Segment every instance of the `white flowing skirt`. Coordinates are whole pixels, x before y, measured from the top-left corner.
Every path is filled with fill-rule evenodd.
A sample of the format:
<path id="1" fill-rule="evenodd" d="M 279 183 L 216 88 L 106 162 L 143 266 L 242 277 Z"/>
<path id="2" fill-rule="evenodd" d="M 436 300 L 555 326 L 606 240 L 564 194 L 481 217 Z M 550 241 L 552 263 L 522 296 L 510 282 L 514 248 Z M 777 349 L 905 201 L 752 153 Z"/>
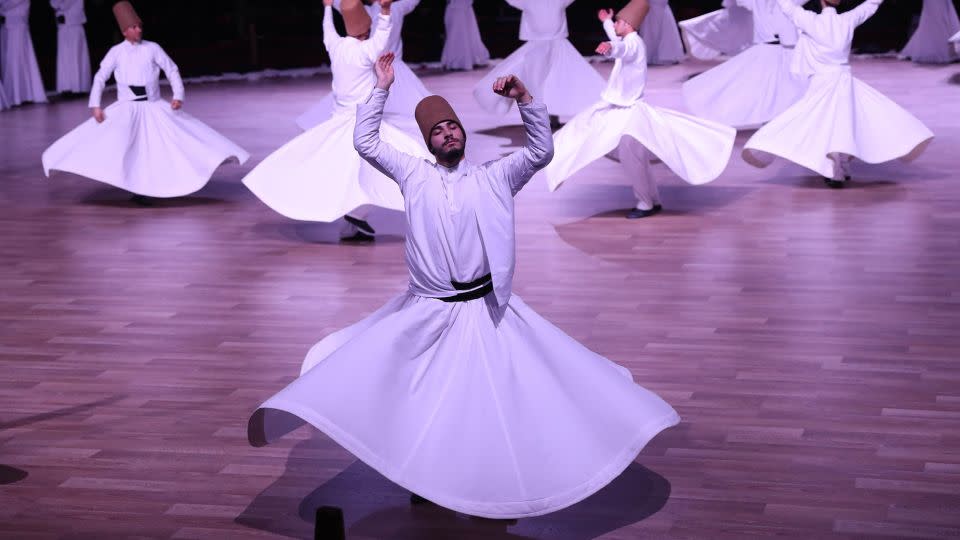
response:
<path id="1" fill-rule="evenodd" d="M 460 2 L 448 4 L 444 16 L 446 35 L 445 41 L 441 56 L 441 62 L 444 68 L 450 70 L 471 70 L 476 66 L 487 65 L 490 60 L 489 52 L 482 40 L 477 21 L 471 2 L 467 3 Z"/>
<path id="2" fill-rule="evenodd" d="M 599 74 L 566 39 L 527 42 L 491 70 L 474 88 L 474 97 L 483 109 L 490 113 L 501 115 L 508 114 L 516 101 L 493 93 L 492 86 L 497 78 L 512 74 L 519 77 L 533 96 L 547 105 L 550 114 L 561 116 L 572 116 L 588 107 L 598 99 L 607 84 Z"/>
<path id="3" fill-rule="evenodd" d="M 769 121 L 800 99 L 807 87 L 807 80 L 792 73 L 790 69 L 793 50 L 778 45 L 758 44 L 721 64 L 685 82 L 682 89 L 686 105 L 694 115 L 741 129 L 755 128 Z"/>
<path id="4" fill-rule="evenodd" d="M 29 29 L 26 24 L 8 24 L 0 25 L 0 80 L 3 84 L 6 96 L 11 106 L 19 105 L 25 102 L 45 103 L 47 99 L 36 58 Z"/>
<path id="5" fill-rule="evenodd" d="M 5 91 L 3 87 L 2 80 L 0 80 L 0 111 L 4 110 L 12 106 L 7 98 Z"/>
<path id="6" fill-rule="evenodd" d="M 688 51 L 693 57 L 704 60 L 711 60 L 723 55 L 731 56 L 739 53 L 746 49 L 752 44 L 753 30 L 752 17 L 749 11 L 741 7 L 735 6 L 728 8 L 717 10 L 679 23 L 681 34 Z"/>
<path id="7" fill-rule="evenodd" d="M 949 63 L 957 60 L 960 56 L 950 42 L 950 37 L 960 31 L 960 20 L 951 0 L 924 0 L 918 27 L 905 47 L 900 53 L 901 58 L 908 58 L 915 62 L 922 63 Z"/>
<path id="8" fill-rule="evenodd" d="M 204 186 L 217 168 L 226 161 L 235 160 L 242 165 L 250 155 L 237 145 L 202 122 L 181 110 L 175 112 L 165 100 L 141 102 L 118 101 L 105 109 L 106 120 L 102 123 L 89 119 L 53 143 L 42 155 L 43 169 L 48 177 L 53 170 L 66 171 L 109 184 L 136 194 L 154 197 L 176 197 L 196 192 Z"/>
<path id="9" fill-rule="evenodd" d="M 320 222 L 332 222 L 362 206 L 371 205 L 403 212 L 404 207 L 402 195 L 397 184 L 361 158 L 353 146 L 353 135 L 356 118 L 355 111 L 344 110 L 336 113 L 327 121 L 299 135 L 268 156 L 243 179 L 243 183 L 262 201 L 275 211 L 291 219 Z M 380 133 L 384 142 L 405 153 L 430 158 L 422 141 L 418 141 L 384 121 Z"/>
<path id="10" fill-rule="evenodd" d="M 648 14 L 641 24 L 640 33 L 646 47 L 648 65 L 663 65 L 679 63 L 684 58 L 684 51 L 676 19 L 668 3 L 665 2 L 661 5 L 652 5 Z"/>
<path id="11" fill-rule="evenodd" d="M 92 79 L 90 57 L 85 33 L 83 25 L 59 25 L 57 40 L 57 78 L 56 82 L 57 92 L 66 92 L 81 93 L 90 91 Z"/>
<path id="12" fill-rule="evenodd" d="M 732 152 L 736 131 L 731 127 L 666 109 L 655 107 L 641 101 L 630 107 L 620 107 L 601 101 L 575 117 L 554 135 L 555 157 L 544 170 L 549 189 L 554 191 L 568 178 L 589 164 L 617 148 L 622 137 L 632 137 L 658 158 L 677 175 L 691 184 L 704 184 L 718 177 L 726 167 Z"/>
<path id="13" fill-rule="evenodd" d="M 422 99 L 431 94 L 419 79 L 404 62 L 395 60 L 393 64 L 395 75 L 395 81 L 390 89 L 390 93 L 384 108 L 384 118 L 396 123 L 413 117 L 416 106 Z M 317 126 L 329 120 L 333 116 L 336 105 L 332 91 L 326 95 L 323 99 L 299 116 L 296 121 L 299 127 L 305 131 Z"/>
<path id="14" fill-rule="evenodd" d="M 810 87 L 801 100 L 755 133 L 747 142 L 742 152 L 744 160 L 757 167 L 766 167 L 778 156 L 826 177 L 834 177 L 834 162 L 829 156 L 836 154 L 850 155 L 868 163 L 880 163 L 898 159 L 909 161 L 916 158 L 926 147 L 934 135 L 920 120 L 868 85 L 853 77 L 849 71 L 816 75 L 812 77 Z"/>
<path id="15" fill-rule="evenodd" d="M 629 371 L 586 349 L 513 296 L 499 324 L 495 324 L 484 298 L 456 304 L 405 294 L 398 296 L 364 320 L 328 336 L 313 347 L 305 359 L 301 376 L 262 405 L 250 420 L 249 438 L 255 446 L 271 442 L 304 419 L 395 483 L 439 505 L 471 515 L 492 518 L 515 518 L 539 515 L 562 509 L 593 494 L 618 476 L 657 433 L 680 422 L 677 413 L 658 396 L 634 383 Z"/>

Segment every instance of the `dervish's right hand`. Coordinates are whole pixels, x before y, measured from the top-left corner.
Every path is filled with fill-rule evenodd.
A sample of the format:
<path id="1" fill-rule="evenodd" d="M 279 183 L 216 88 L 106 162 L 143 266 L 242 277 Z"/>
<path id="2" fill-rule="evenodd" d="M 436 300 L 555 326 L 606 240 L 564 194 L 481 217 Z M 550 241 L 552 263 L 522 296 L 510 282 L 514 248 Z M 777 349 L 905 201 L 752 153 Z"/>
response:
<path id="1" fill-rule="evenodd" d="M 102 123 L 105 119 L 105 115 L 102 108 L 98 107 L 92 108 L 92 116 L 98 123 Z"/>
<path id="2" fill-rule="evenodd" d="M 601 22 L 604 22 L 614 16 L 614 10 L 609 8 L 607 9 L 602 9 L 598 11 L 598 17 Z"/>
<path id="3" fill-rule="evenodd" d="M 332 6 L 333 4 L 333 0 L 323 0 L 323 5 L 326 7 Z"/>
<path id="4" fill-rule="evenodd" d="M 612 51 L 612 44 L 609 42 L 600 43 L 596 49 L 596 53 L 606 56 Z"/>
<path id="5" fill-rule="evenodd" d="M 375 65 L 375 71 L 377 78 L 376 88 L 388 90 L 395 80 L 395 75 L 393 65 L 392 66 L 395 56 L 393 52 L 387 52 L 379 57 Z"/>

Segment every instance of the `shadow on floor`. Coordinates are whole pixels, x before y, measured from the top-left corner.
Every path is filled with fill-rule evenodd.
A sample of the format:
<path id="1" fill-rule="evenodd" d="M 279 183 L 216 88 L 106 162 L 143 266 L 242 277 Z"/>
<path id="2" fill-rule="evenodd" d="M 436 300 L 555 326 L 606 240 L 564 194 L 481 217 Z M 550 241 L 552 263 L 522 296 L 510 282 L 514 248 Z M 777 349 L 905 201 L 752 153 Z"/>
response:
<path id="1" fill-rule="evenodd" d="M 437 538 L 516 540 L 530 538 L 553 540 L 588 540 L 643 520 L 655 514 L 667 503 L 672 487 L 664 477 L 636 463 L 631 464 L 620 476 L 599 492 L 581 502 L 563 510 L 543 516 L 521 519 L 516 522 L 469 517 L 431 504 L 411 505 L 407 491 L 389 481 L 362 462 L 356 461 L 330 478 L 329 447 L 332 443 L 319 433 L 312 438 L 298 442 L 288 456 L 284 473 L 254 499 L 235 521 L 247 527 L 293 537 L 307 537 L 311 535 L 316 508 L 323 506 L 333 506 L 343 509 L 348 537 L 400 540 L 427 540 Z"/>

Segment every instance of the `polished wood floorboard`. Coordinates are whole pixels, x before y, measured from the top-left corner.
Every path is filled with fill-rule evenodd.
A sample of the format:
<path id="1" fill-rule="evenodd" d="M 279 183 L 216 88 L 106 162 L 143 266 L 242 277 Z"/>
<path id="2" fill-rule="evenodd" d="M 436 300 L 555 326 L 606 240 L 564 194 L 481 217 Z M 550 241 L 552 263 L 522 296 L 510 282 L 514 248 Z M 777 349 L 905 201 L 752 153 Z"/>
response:
<path id="1" fill-rule="evenodd" d="M 345 509 L 349 538 L 427 539 L 842 538 L 960 538 L 960 121 L 960 87 L 949 82 L 960 66 L 926 67 L 890 60 L 856 61 L 855 74 L 919 116 L 938 137 L 915 164 L 855 165 L 853 185 L 835 192 L 798 167 L 778 162 L 766 170 L 751 169 L 738 157 L 744 134 L 724 176 L 705 187 L 684 186 L 658 163 L 666 212 L 655 218 L 628 222 L 622 215 L 632 204 L 630 189 L 612 158 L 595 163 L 552 195 L 538 178 L 518 197 L 518 292 L 533 308 L 594 350 L 630 368 L 638 382 L 665 397 L 683 416 L 682 424 L 659 435 L 612 486 L 568 510 L 514 524 L 470 519 L 431 506 L 410 508 L 405 494 L 313 429 L 301 429 L 278 444 L 255 450 L 245 440 L 246 419 L 260 403 L 293 379 L 308 348 L 325 335 L 374 311 L 406 285 L 396 216 L 378 215 L 374 222 L 389 233 L 372 247 L 336 245 L 336 227 L 289 221 L 260 204 L 239 182 L 246 171 L 298 131 L 292 120 L 329 88 L 326 78 L 189 85 L 186 109 L 248 149 L 254 155 L 246 167 L 224 166 L 198 194 L 141 209 L 116 189 L 66 173 L 43 179 L 39 158 L 43 148 L 87 116 L 84 99 L 0 112 L 0 537 L 15 539 L 175 538 L 196 539 L 310 538 L 314 508 L 328 504 Z M 469 154 L 478 161 L 504 154 L 522 138 L 514 116 L 493 119 L 474 107 L 469 90 L 482 73 L 424 74 L 426 86 L 451 98 L 470 133 Z M 650 70 L 649 102 L 682 110 L 679 83 L 708 64 L 692 63 Z"/>

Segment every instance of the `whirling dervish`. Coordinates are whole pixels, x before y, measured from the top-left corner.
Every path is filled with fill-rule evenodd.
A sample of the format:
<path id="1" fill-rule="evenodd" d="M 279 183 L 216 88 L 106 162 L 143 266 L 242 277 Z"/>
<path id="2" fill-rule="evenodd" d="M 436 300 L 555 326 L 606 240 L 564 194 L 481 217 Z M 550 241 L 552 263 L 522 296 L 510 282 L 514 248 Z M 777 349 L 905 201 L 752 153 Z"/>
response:
<path id="1" fill-rule="evenodd" d="M 494 81 L 503 76 L 513 74 L 524 80 L 531 92 L 546 104 L 552 115 L 567 117 L 574 115 L 594 103 L 604 88 L 604 81 L 598 73 L 569 42 L 566 9 L 575 0 L 505 0 L 508 4 L 522 11 L 519 37 L 525 43 L 496 66 L 475 85 L 473 94 L 480 106 L 490 114 L 506 115 L 514 105 L 513 101 L 489 92 L 490 87 Z"/>
<path id="2" fill-rule="evenodd" d="M 900 52 L 900 57 L 919 63 L 944 64 L 959 60 L 960 56 L 950 42 L 950 38 L 960 31 L 960 20 L 952 0 L 923 0 L 922 10 L 918 26 L 907 44 Z"/>
<path id="3" fill-rule="evenodd" d="M 879 92 L 851 75 L 849 59 L 854 30 L 875 13 L 883 0 L 866 0 L 851 11 L 839 14 L 836 9 L 841 0 L 820 0 L 822 10 L 820 14 L 805 10 L 788 0 L 778 0 L 781 8 L 801 32 L 792 66 L 795 73 L 810 79 L 809 88 L 802 99 L 755 133 L 744 146 L 743 158 L 756 167 L 766 167 L 778 156 L 821 174 L 829 188 L 841 188 L 851 179 L 850 162 L 856 158 L 868 163 L 880 163 L 898 159 L 913 161 L 935 136 L 921 121 Z"/>
<path id="4" fill-rule="evenodd" d="M 712 60 L 722 55 L 733 56 L 748 48 L 753 42 L 753 23 L 750 11 L 736 4 L 736 0 L 723 0 L 722 8 L 678 23 L 681 31 L 681 36 L 689 54 L 695 58 L 703 60 Z"/>
<path id="5" fill-rule="evenodd" d="M 475 67 L 488 65 L 491 55 L 482 40 L 473 6 L 474 0 L 448 0 L 444 17 L 445 27 L 445 41 L 441 56 L 441 63 L 446 70 L 469 70 Z"/>
<path id="6" fill-rule="evenodd" d="M 617 148 L 624 171 L 632 183 L 636 200 L 635 207 L 625 216 L 631 219 L 649 217 L 662 211 L 661 197 L 649 162 L 654 155 L 685 181 L 692 184 L 704 184 L 719 176 L 729 161 L 737 131 L 731 127 L 650 105 L 644 99 L 647 70 L 644 42 L 637 32 L 649 8 L 646 0 L 633 0 L 617 14 L 614 23 L 612 10 L 601 10 L 598 15 L 610 40 L 599 45 L 596 52 L 617 59 L 600 101 L 576 116 L 555 134 L 555 159 L 543 170 L 550 190 L 556 190 L 569 176 Z"/>
<path id="7" fill-rule="evenodd" d="M 643 39 L 647 49 L 647 65 L 666 65 L 679 63 L 684 57 L 683 45 L 674 14 L 667 0 L 650 0 L 650 11 L 638 32 Z"/>
<path id="8" fill-rule="evenodd" d="M 429 94 L 425 86 L 402 59 L 403 55 L 402 29 L 404 18 L 416 9 L 421 0 L 395 0 L 390 8 L 391 30 L 387 41 L 386 50 L 394 53 L 396 60 L 395 71 L 397 75 L 396 91 L 392 93 L 386 109 L 387 118 L 397 124 L 404 123 L 418 102 Z M 330 119 L 335 109 L 335 93 L 332 91 L 296 119 L 297 124 L 305 131 Z M 379 23 L 380 0 L 365 0 L 363 6 L 372 22 L 371 32 L 375 32 Z M 340 12 L 342 0 L 334 0 L 333 7 Z"/>
<path id="9" fill-rule="evenodd" d="M 323 30 L 324 44 L 331 59 L 334 111 L 329 119 L 299 135 L 269 155 L 244 178 L 243 183 L 262 201 L 277 212 L 291 219 L 329 223 L 344 217 L 345 223 L 341 239 L 350 242 L 369 242 L 374 240 L 375 231 L 365 219 L 373 206 L 399 211 L 403 211 L 403 199 L 395 183 L 360 158 L 351 143 L 351 135 L 356 117 L 357 106 L 368 98 L 376 81 L 372 66 L 386 48 L 392 28 L 392 0 L 380 1 L 377 27 L 371 34 L 372 20 L 359 0 L 343 0 L 341 8 L 348 36 L 342 37 L 337 33 L 333 20 L 333 0 L 324 0 Z M 381 127 L 383 138 L 406 152 L 430 159 L 428 155 L 414 139 L 386 121 Z"/>
<path id="10" fill-rule="evenodd" d="M 741 129 L 749 129 L 759 127 L 796 102 L 806 90 L 807 81 L 791 72 L 790 67 L 797 38 L 796 29 L 778 8 L 775 0 L 737 0 L 737 4 L 751 11 L 753 26 L 753 46 L 721 64 L 686 81 L 682 86 L 683 94 L 687 107 L 693 114 Z M 801 5 L 805 0 L 790 0 Z"/>

